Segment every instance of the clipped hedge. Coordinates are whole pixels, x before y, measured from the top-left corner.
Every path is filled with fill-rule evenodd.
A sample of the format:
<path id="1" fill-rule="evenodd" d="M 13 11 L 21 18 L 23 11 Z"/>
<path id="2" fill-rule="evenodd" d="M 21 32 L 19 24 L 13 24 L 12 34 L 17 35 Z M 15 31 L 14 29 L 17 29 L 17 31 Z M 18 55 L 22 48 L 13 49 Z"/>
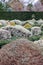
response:
<path id="1" fill-rule="evenodd" d="M 43 18 L 43 12 L 3 12 L 3 9 L 0 13 L 0 19 L 4 19 L 9 20 L 7 19 L 11 20 L 16 19 L 23 20 L 27 20 L 32 19 L 32 15 L 34 14 L 35 16 L 36 21 L 37 20 L 41 18 L 42 20 Z M 40 13 L 40 14 L 39 15 L 39 13 Z"/>

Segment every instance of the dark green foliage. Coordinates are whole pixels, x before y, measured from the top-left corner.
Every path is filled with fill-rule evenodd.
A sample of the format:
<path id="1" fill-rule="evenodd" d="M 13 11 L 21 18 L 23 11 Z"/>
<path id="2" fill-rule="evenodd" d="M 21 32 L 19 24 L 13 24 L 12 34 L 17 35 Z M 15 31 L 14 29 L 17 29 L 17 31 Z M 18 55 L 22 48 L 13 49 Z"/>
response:
<path id="1" fill-rule="evenodd" d="M 42 36 L 43 35 L 43 31 L 42 30 L 40 35 Z"/>
<path id="2" fill-rule="evenodd" d="M 8 3 L 4 3 L 0 2 L 0 12 L 5 12 L 10 11 L 10 9 L 8 5 L 6 4 Z"/>
<path id="3" fill-rule="evenodd" d="M 43 12 L 5 12 L 1 11 L 0 14 L 0 19 L 5 19 L 9 20 L 16 19 L 23 20 L 27 20 L 32 19 L 32 14 L 35 14 L 35 18 L 36 20 L 42 18 L 43 20 Z M 40 14 L 39 15 L 39 13 L 40 13 Z"/>
<path id="4" fill-rule="evenodd" d="M 41 30 L 43 31 L 43 26 L 41 26 Z"/>
<path id="5" fill-rule="evenodd" d="M 20 40 L 20 37 L 12 37 L 11 39 L 5 40 L 0 40 L 0 48 L 4 45 L 5 45 L 19 38 Z M 33 41 L 39 40 L 41 38 L 40 34 L 39 36 L 32 36 L 28 38 L 28 40 Z"/>
<path id="6" fill-rule="evenodd" d="M 40 36 L 32 36 L 28 38 L 30 41 L 35 41 L 40 39 Z"/>
<path id="7" fill-rule="evenodd" d="M 10 39 L 4 40 L 0 40 L 0 48 L 4 45 L 5 45 L 17 39 L 19 37 L 13 37 Z"/>
<path id="8" fill-rule="evenodd" d="M 0 2 L 0 12 L 5 10 L 3 10 L 4 5 Z"/>
<path id="9" fill-rule="evenodd" d="M 40 27 L 42 25 L 37 23 L 39 22 L 34 22 L 34 25 L 32 26 L 39 26 Z"/>
<path id="10" fill-rule="evenodd" d="M 0 48 L 4 45 L 9 43 L 11 40 L 0 40 Z"/>

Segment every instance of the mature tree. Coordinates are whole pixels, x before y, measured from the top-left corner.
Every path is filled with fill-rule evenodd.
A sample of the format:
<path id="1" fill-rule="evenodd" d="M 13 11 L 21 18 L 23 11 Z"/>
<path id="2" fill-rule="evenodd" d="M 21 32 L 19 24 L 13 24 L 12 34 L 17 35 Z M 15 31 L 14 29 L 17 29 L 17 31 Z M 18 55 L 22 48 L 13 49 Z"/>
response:
<path id="1" fill-rule="evenodd" d="M 0 3 L 0 11 L 4 11 L 3 8 L 3 6 L 1 2 Z"/>
<path id="2" fill-rule="evenodd" d="M 7 11 L 11 11 L 11 8 L 6 4 L 8 3 L 4 3 L 0 2 L 0 12 Z"/>

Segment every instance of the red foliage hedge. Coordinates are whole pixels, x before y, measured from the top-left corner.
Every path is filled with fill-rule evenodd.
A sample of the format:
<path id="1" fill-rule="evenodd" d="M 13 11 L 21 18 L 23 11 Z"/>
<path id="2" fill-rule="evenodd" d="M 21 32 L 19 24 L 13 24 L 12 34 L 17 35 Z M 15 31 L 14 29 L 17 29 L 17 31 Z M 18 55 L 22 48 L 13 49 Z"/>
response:
<path id="1" fill-rule="evenodd" d="M 43 57 L 38 50 L 35 49 L 33 43 L 25 39 L 19 39 L 17 40 L 12 42 L 4 46 L 0 51 L 0 65 L 43 65 Z"/>

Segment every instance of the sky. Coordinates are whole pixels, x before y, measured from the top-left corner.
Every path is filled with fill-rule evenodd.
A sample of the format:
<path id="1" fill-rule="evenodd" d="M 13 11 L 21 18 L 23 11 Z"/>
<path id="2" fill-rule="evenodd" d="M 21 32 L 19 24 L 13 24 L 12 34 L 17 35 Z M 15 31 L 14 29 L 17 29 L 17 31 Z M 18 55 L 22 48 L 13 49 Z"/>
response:
<path id="1" fill-rule="evenodd" d="M 26 2 L 32 1 L 32 0 L 20 0 Z M 6 0 L 4 1 L 8 1 L 10 0 Z M 36 2 L 38 0 L 34 0 Z M 3 0 L 0 0 L 1 1 Z"/>
<path id="2" fill-rule="evenodd" d="M 10 0 L 5 0 L 5 1 L 9 1 Z M 1 1 L 2 1 L 4 0 L 0 0 Z"/>
<path id="3" fill-rule="evenodd" d="M 25 2 L 26 6 L 28 3 L 29 2 L 34 1 L 33 4 L 39 0 L 20 0 L 21 2 Z M 10 0 L 5 0 L 5 2 L 8 1 Z M 0 0 L 0 1 L 4 1 L 2 0 Z"/>
<path id="4" fill-rule="evenodd" d="M 38 0 L 21 0 L 19 1 L 23 2 L 23 4 L 27 6 L 29 2 L 30 4 L 32 1 L 34 5 Z"/>

